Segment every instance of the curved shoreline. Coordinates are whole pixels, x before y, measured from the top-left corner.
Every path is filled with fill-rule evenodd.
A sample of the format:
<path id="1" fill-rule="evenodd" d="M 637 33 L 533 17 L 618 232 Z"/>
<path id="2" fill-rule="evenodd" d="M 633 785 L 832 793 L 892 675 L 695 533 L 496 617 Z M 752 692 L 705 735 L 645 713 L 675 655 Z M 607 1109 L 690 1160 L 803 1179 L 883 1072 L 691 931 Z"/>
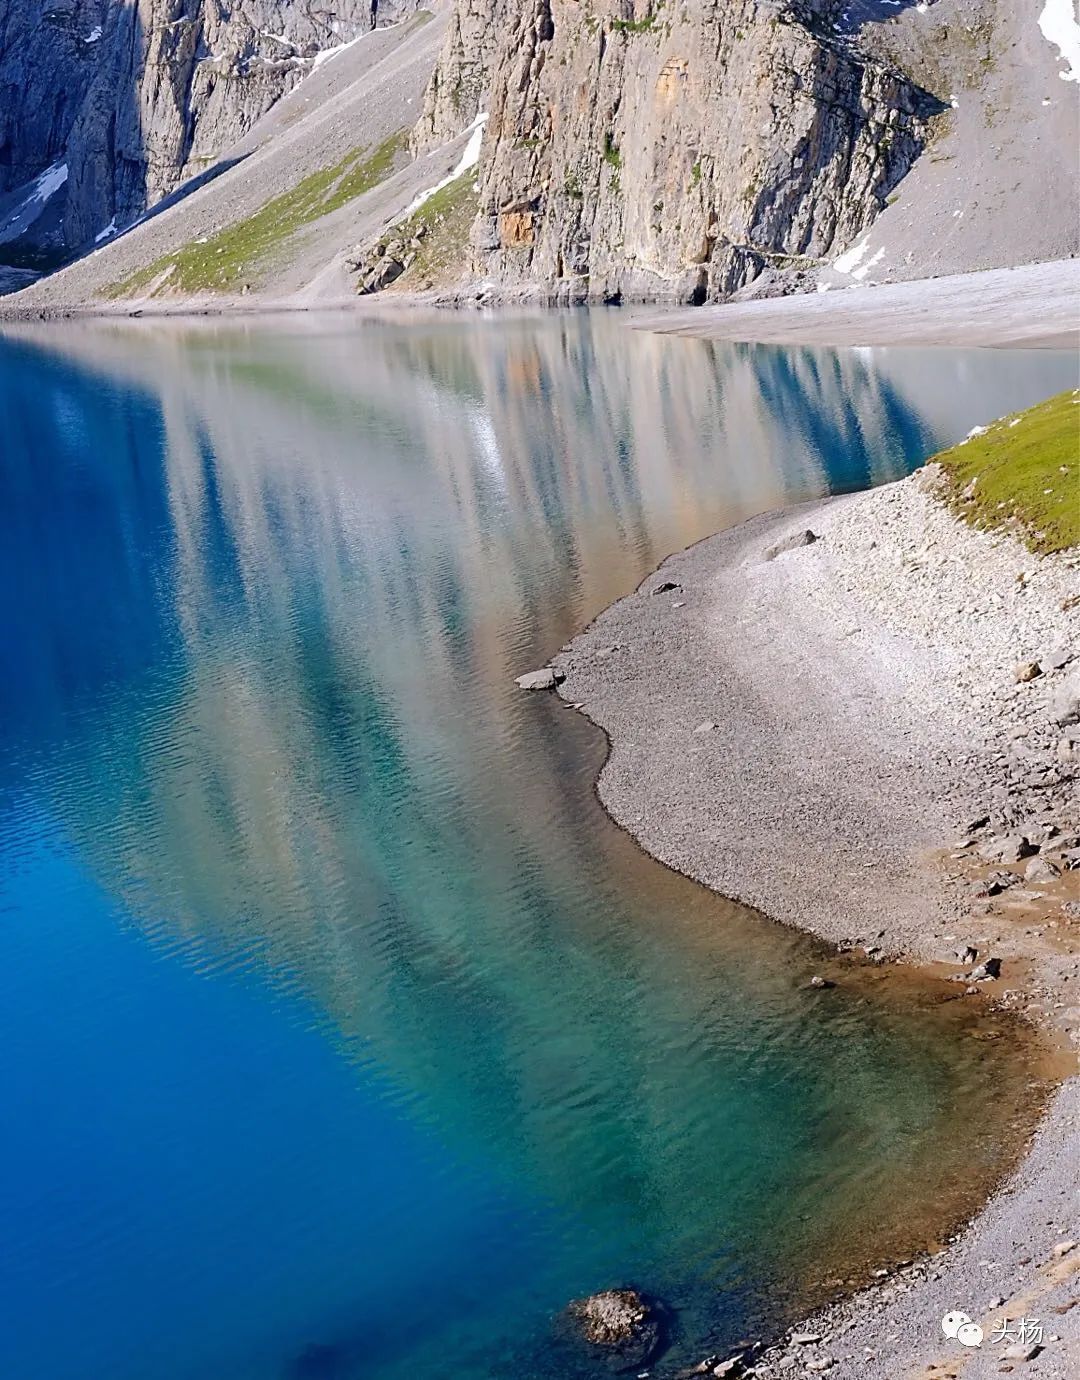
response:
<path id="1" fill-rule="evenodd" d="M 978 533 L 956 521 L 934 498 L 931 471 L 896 484 L 764 515 L 671 556 L 634 594 L 610 606 L 553 661 L 566 678 L 559 691 L 605 731 L 611 747 L 596 788 L 604 807 L 652 856 L 712 888 L 835 944 L 966 973 L 955 952 L 968 944 L 1004 962 L 1000 981 L 977 987 L 1074 1045 L 1080 1040 L 1080 925 L 1063 905 L 1080 899 L 1080 870 L 1038 884 L 1020 881 L 993 899 L 974 895 L 991 867 L 976 848 L 1017 828 L 1048 833 L 1042 852 L 1058 858 L 1077 826 L 1072 764 L 1061 758 L 1062 735 L 1080 731 L 1054 727 L 1049 703 L 1076 663 L 1024 684 L 1013 680 L 1014 663 L 1063 647 L 1080 651 L 1080 609 L 1061 607 L 1080 584 L 1076 555 L 1040 560 L 1011 538 Z M 860 1379 L 1000 1375 L 1004 1344 L 967 1351 L 939 1331 L 942 1314 L 959 1307 L 991 1330 L 999 1314 L 1040 1316 L 1048 1342 L 1022 1373 L 1065 1380 L 1080 1367 L 1080 1307 L 1066 1312 L 1080 1247 L 1056 1257 L 1054 1248 L 1079 1233 L 1080 1079 L 1071 1075 L 1057 1092 L 1020 1168 L 944 1251 L 822 1312 L 796 1329 L 822 1340 L 776 1348 L 753 1362 L 761 1377 L 820 1373 Z M 808 528 L 820 539 L 767 558 L 770 546 Z M 1005 1117 L 989 1089 L 982 1115 Z M 965 825 L 986 815 L 991 823 L 966 840 Z M 992 868 L 1022 873 L 1024 862 Z"/>

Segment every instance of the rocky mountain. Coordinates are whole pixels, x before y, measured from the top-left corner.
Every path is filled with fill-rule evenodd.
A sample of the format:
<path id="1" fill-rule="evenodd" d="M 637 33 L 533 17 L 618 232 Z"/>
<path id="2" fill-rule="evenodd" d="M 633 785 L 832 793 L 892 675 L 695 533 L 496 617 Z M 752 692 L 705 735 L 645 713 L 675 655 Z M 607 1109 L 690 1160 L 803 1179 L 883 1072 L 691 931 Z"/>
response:
<path id="1" fill-rule="evenodd" d="M 881 58 L 866 56 L 837 28 L 842 8 L 835 0 L 791 4 L 770 0 L 475 0 L 461 0 L 429 91 L 420 130 L 423 141 L 453 131 L 486 98 L 490 110 L 479 184 L 479 210 L 471 241 L 474 273 L 498 283 L 534 282 L 563 299 L 642 297 L 702 301 L 732 294 L 769 266 L 817 262 L 853 240 L 878 214 L 927 141 L 931 119 L 947 107 Z M 484 80 L 468 35 L 488 35 Z"/>
<path id="2" fill-rule="evenodd" d="M 1080 28 L 1056 0 L 672 0 L 459 0 L 414 138 L 423 147 L 461 128 L 481 106 L 489 110 L 469 264 L 472 276 L 500 287 L 526 283 L 555 298 L 718 300 L 738 292 L 885 280 L 1063 258 L 1080 250 L 1075 151 L 1080 144 L 1079 72 Z"/>
<path id="3" fill-rule="evenodd" d="M 0 262 L 45 267 L 122 229 L 193 176 L 211 174 L 219 157 L 327 54 L 368 29 L 370 0 L 339 0 L 330 7 L 317 0 L 240 0 L 235 6 L 214 0 L 11 0 L 0 9 Z M 410 0 L 388 0 L 383 15 L 416 9 Z"/>
<path id="4" fill-rule="evenodd" d="M 11 0 L 0 28 L 0 247 L 85 257 L 18 296 L 27 307 L 249 293 L 282 301 L 343 300 L 360 291 L 574 302 L 632 300 L 700 302 L 1064 259 L 1080 250 L 1075 150 L 1080 144 L 1080 31 L 1063 0 L 444 0 L 413 14 L 416 0 L 384 0 L 379 19 L 412 18 L 366 35 L 369 0 L 342 0 L 332 16 L 309 0 L 250 0 L 228 13 L 211 0 Z M 53 71 L 41 28 L 56 30 Z M 55 4 L 36 27 L 30 9 Z"/>

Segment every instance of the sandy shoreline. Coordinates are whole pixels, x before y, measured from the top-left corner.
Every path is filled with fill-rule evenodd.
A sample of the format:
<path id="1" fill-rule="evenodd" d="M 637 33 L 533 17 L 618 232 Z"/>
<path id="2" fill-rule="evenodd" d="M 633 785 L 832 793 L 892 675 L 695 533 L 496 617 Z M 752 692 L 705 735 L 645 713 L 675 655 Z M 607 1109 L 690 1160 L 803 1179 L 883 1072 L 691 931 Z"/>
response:
<path id="1" fill-rule="evenodd" d="M 1011 538 L 986 536 L 959 524 L 933 497 L 926 470 L 896 485 L 757 518 L 672 557 L 634 594 L 609 608 L 554 661 L 567 677 L 560 692 L 608 732 L 612 747 L 597 788 L 608 811 L 656 857 L 710 886 L 842 946 L 972 971 L 956 954 L 967 945 L 1003 962 L 1000 981 L 957 985 L 1021 1010 L 1074 1049 L 1080 1042 L 1080 871 L 1063 868 L 1065 851 L 1079 843 L 1074 771 L 1080 748 L 1080 726 L 1058 726 L 1054 714 L 1080 659 L 1025 683 L 1014 680 L 1015 663 L 1080 651 L 1080 607 L 1063 607 L 1080 588 L 1080 558 L 1037 559 Z M 1062 1084 L 1018 1172 L 948 1249 L 796 1328 L 822 1340 L 775 1350 L 754 1363 L 757 1376 L 828 1374 L 865 1380 L 1000 1375 L 1002 1364 L 1050 1380 L 1080 1375 L 1079 1246 L 1058 1259 L 1054 1249 L 1080 1232 L 1080 1079 Z M 990 1344 L 990 1330 L 1001 1314 L 1037 1316 L 1044 1325 L 1045 1348 L 1032 1360 L 1005 1360 L 1005 1343 Z M 1023 879 L 1030 859 L 1003 865 L 978 856 L 1020 831 L 1062 875 Z M 956 1308 L 983 1322 L 989 1340 L 976 1352 L 942 1337 L 940 1318 Z M 772 544 L 809 528 L 820 539 L 767 559 Z M 993 896 L 978 895 L 990 871 L 1016 873 L 1016 881 Z M 985 815 L 991 820 L 962 848 L 967 825 Z M 1007 1116 L 988 1090 L 983 1116 Z"/>

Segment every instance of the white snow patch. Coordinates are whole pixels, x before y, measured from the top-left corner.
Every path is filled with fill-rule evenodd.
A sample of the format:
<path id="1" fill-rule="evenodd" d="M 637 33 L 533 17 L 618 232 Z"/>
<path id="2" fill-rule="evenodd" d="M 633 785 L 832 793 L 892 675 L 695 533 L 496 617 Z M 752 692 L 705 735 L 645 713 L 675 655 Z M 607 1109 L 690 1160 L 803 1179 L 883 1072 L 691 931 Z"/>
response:
<path id="1" fill-rule="evenodd" d="M 875 267 L 883 258 L 885 254 L 885 248 L 881 247 L 877 251 L 867 262 L 853 271 L 852 276 L 861 281 L 865 279 L 873 267 Z"/>
<path id="2" fill-rule="evenodd" d="M 96 43 L 102 36 L 103 30 L 101 26 L 97 25 L 87 34 L 83 36 L 83 41 L 88 44 Z"/>
<path id="3" fill-rule="evenodd" d="M 317 69 L 326 62 L 370 36 L 375 32 L 384 32 L 389 29 L 397 27 L 402 21 L 382 25 L 377 29 L 363 32 L 347 42 L 322 50 L 315 55 L 312 65 L 312 71 Z"/>
<path id="4" fill-rule="evenodd" d="M 116 220 L 115 215 L 110 222 L 95 236 L 94 243 L 98 244 L 116 234 Z"/>
<path id="5" fill-rule="evenodd" d="M 43 203 L 49 199 L 60 187 L 66 183 L 68 176 L 68 170 L 67 163 L 55 164 L 48 168 L 36 179 L 33 191 L 28 199 L 33 199 Z"/>
<path id="6" fill-rule="evenodd" d="M 1080 83 L 1080 23 L 1077 19 L 1076 0 L 1047 0 L 1038 20 L 1039 28 L 1046 40 L 1059 51 L 1060 59 L 1068 65 L 1068 72 L 1058 72 L 1061 79 Z"/>
<path id="7" fill-rule="evenodd" d="M 817 286 L 817 291 L 820 295 L 830 291 L 831 285 L 827 283 L 819 283 Z"/>
<path id="8" fill-rule="evenodd" d="M 352 47 L 366 37 L 366 34 L 361 34 L 356 37 L 344 43 L 322 50 L 315 55 L 312 66 L 313 71 L 342 52 Z"/>
<path id="9" fill-rule="evenodd" d="M 833 266 L 836 271 L 847 274 L 852 273 L 863 258 L 869 247 L 869 237 L 868 235 L 860 242 L 853 246 L 834 261 Z"/>
<path id="10" fill-rule="evenodd" d="M 432 197 L 478 163 L 483 135 L 483 128 L 488 118 L 488 112 L 480 112 L 465 132 L 470 136 L 457 165 L 449 174 L 433 186 L 418 195 L 402 214 L 401 220 L 407 219 L 412 215 Z"/>

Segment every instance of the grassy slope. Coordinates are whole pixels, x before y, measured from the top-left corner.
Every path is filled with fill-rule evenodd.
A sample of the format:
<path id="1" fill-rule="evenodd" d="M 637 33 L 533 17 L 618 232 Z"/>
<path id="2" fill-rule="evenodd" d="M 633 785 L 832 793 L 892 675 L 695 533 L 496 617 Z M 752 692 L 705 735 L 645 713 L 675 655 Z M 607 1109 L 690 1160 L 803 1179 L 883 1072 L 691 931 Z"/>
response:
<path id="1" fill-rule="evenodd" d="M 1033 551 L 1046 553 L 1080 545 L 1080 391 L 1065 392 L 1026 411 L 994 422 L 986 431 L 935 457 L 947 476 L 952 503 L 957 512 L 978 527 L 1005 527 L 1018 532 Z"/>
<path id="2" fill-rule="evenodd" d="M 408 271 L 392 285 L 391 291 L 421 289 L 452 280 L 459 271 L 469 232 L 477 207 L 477 199 L 473 189 L 475 170 L 468 170 L 433 195 L 410 217 L 391 226 L 380 239 L 384 247 L 396 241 L 412 242 L 418 234 L 422 236 Z"/>
<path id="3" fill-rule="evenodd" d="M 380 183 L 389 175 L 406 140 L 405 129 L 390 136 L 369 154 L 363 147 L 351 151 L 340 163 L 311 173 L 290 190 L 268 202 L 254 214 L 227 227 L 202 242 L 192 242 L 144 267 L 107 290 L 106 296 L 114 299 L 140 295 L 167 272 L 168 276 L 152 293 L 163 290 L 184 293 L 238 291 L 271 267 L 284 241 L 303 227 L 327 215 Z"/>

